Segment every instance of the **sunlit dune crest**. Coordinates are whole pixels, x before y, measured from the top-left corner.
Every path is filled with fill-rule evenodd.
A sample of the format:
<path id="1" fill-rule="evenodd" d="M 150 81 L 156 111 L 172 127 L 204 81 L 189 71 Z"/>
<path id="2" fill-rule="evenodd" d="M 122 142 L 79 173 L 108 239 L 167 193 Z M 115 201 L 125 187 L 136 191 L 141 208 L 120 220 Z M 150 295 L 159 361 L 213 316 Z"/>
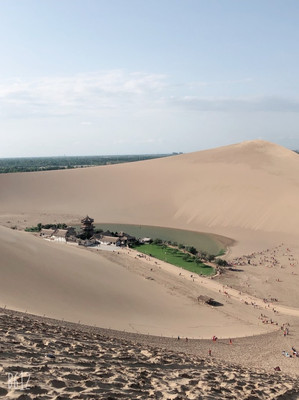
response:
<path id="1" fill-rule="evenodd" d="M 70 170 L 0 175 L 0 184 L 3 189 L 0 194 L 0 205 L 3 214 L 17 214 L 21 212 L 35 214 L 66 214 L 78 216 L 88 213 L 94 217 L 96 221 L 154 225 L 165 226 L 218 233 L 230 236 L 234 229 L 243 229 L 290 234 L 299 234 L 299 214 L 297 210 L 297 201 L 299 193 L 299 158 L 297 154 L 278 145 L 263 141 L 257 140 L 194 153 L 179 155 L 167 158 L 126 164 Z"/>

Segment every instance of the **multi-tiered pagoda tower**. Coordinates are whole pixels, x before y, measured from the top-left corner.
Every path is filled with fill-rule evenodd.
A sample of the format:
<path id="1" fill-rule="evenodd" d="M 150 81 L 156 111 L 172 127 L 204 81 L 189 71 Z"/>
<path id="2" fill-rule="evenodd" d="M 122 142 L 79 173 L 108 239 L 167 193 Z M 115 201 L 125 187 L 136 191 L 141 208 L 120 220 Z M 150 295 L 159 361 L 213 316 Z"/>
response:
<path id="1" fill-rule="evenodd" d="M 92 235 L 93 237 L 94 231 L 94 224 L 93 226 L 94 219 L 90 218 L 87 214 L 87 216 L 81 220 L 81 228 L 82 234 L 83 234 L 89 239 Z"/>

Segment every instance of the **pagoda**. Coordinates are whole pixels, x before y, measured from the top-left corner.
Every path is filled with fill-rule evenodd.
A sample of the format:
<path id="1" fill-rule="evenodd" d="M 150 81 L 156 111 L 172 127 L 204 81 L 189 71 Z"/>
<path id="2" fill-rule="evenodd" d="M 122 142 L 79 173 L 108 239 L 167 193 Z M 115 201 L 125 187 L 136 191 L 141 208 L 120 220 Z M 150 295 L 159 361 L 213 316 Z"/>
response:
<path id="1" fill-rule="evenodd" d="M 93 226 L 94 219 L 90 218 L 87 214 L 87 216 L 81 220 L 81 232 L 85 234 L 87 238 L 89 238 L 93 235 L 94 231 L 94 224 Z"/>

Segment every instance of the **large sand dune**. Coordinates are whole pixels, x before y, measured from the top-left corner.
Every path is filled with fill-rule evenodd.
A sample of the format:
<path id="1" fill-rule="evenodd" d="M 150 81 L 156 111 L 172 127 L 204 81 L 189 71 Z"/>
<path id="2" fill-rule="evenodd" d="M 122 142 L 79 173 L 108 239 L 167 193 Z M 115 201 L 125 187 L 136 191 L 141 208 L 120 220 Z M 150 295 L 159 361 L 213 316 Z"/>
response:
<path id="1" fill-rule="evenodd" d="M 298 199 L 299 195 L 299 156 L 295 153 L 275 144 L 262 141 L 252 141 L 211 150 L 134 163 L 70 170 L 0 175 L 0 206 L 3 223 L 13 215 L 27 215 L 48 221 L 55 215 L 78 217 L 88 213 L 98 222 L 111 222 L 145 224 L 182 228 L 193 230 L 213 232 L 241 239 L 244 232 L 264 232 L 281 235 L 297 235 L 299 231 Z"/>
<path id="2" fill-rule="evenodd" d="M 239 241 L 238 248 L 241 252 L 248 247 L 254 250 L 274 241 L 295 242 L 299 233 L 299 217 L 297 200 L 299 196 L 299 157 L 296 153 L 274 144 L 262 141 L 253 141 L 206 151 L 135 163 L 60 171 L 0 175 L 0 211 L 2 223 L 30 225 L 39 221 L 46 222 L 75 220 L 87 213 L 98 221 L 156 225 L 214 232 L 229 236 Z M 28 234 L 1 228 L 0 235 L 1 265 L 1 302 L 14 308 L 59 317 L 118 328 L 154 332 L 161 324 L 165 315 L 169 317 L 166 325 L 173 334 L 178 327 L 174 322 L 176 315 L 186 316 L 181 325 L 186 327 L 191 326 L 192 314 L 190 304 L 184 308 L 184 300 L 169 296 L 162 287 L 132 274 L 108 260 L 81 250 L 47 243 Z M 260 284 L 280 278 L 288 288 L 287 281 L 295 282 L 297 277 L 284 269 L 271 272 L 267 269 Z M 282 297 L 286 305 L 299 306 L 286 292 Z M 139 327 L 126 317 L 136 313 Z M 184 334 L 198 336 L 193 330 L 185 329 Z M 179 315 L 172 306 L 177 301 Z M 122 306 L 120 313 L 116 313 L 120 302 Z M 278 291 L 274 283 L 272 293 Z M 148 321 L 153 321 L 153 327 L 148 326 Z M 87 311 L 86 318 L 81 317 Z"/>
<path id="3" fill-rule="evenodd" d="M 182 298 L 170 295 L 161 287 L 128 271 L 98 254 L 94 254 L 81 248 L 48 242 L 23 232 L 12 231 L 6 228 L 0 227 L 1 258 L 0 262 L 1 278 L 0 286 L 2 306 L 6 305 L 10 308 L 54 317 L 59 319 L 63 319 L 117 329 L 140 330 L 144 333 L 151 332 L 167 334 L 171 332 L 171 327 L 176 326 L 176 319 L 180 318 L 183 326 L 188 326 L 193 319 L 193 311 L 189 304 Z M 167 323 L 164 322 L 167 315 Z"/>
<path id="4" fill-rule="evenodd" d="M 73 170 L 0 175 L 0 224 L 26 226 L 41 222 L 75 222 L 88 213 L 97 221 L 155 225 L 218 233 L 238 240 L 238 251 L 263 249 L 266 244 L 273 248 L 263 253 L 256 253 L 251 259 L 256 265 L 241 262 L 241 273 L 227 273 L 214 290 L 188 274 L 169 273 L 162 265 L 144 263 L 128 254 L 102 254 L 70 245 L 47 242 L 31 234 L 0 226 L 0 306 L 41 315 L 108 328 L 160 335 L 208 338 L 215 334 L 220 337 L 245 336 L 277 330 L 283 324 L 290 321 L 292 342 L 286 340 L 277 333 L 275 350 L 280 356 L 286 342 L 289 348 L 298 342 L 298 317 L 282 312 L 287 307 L 298 308 L 297 292 L 299 272 L 297 237 L 299 233 L 299 217 L 297 201 L 299 197 L 299 155 L 277 145 L 261 141 L 253 141 L 206 151 L 135 163 Z M 224 282 L 240 290 L 239 298 L 246 292 L 260 298 L 278 297 L 281 306 L 278 314 L 271 308 L 246 303 L 225 293 L 221 288 Z M 198 294 L 210 295 L 225 306 L 212 309 L 195 302 Z M 266 312 L 269 324 L 263 324 L 260 315 Z M 277 257 L 279 262 L 272 266 L 273 258 Z M 280 247 L 272 247 L 283 241 Z"/>
<path id="5" fill-rule="evenodd" d="M 245 312 L 245 306 L 236 301 L 233 306 L 221 307 L 212 313 L 209 307 L 197 303 L 196 298 L 203 291 L 191 281 L 167 274 L 157 266 L 150 268 L 146 263 L 140 271 L 144 262 L 130 258 L 123 252 L 119 254 L 107 252 L 87 250 L 81 247 L 47 241 L 28 233 L 16 231 L 0 226 L 0 250 L 1 254 L 0 265 L 1 278 L 0 283 L 0 306 L 18 310 L 65 320 L 114 329 L 168 336 L 176 335 L 192 337 L 211 337 L 216 331 L 219 336 L 241 336 L 269 331 L 257 320 L 258 312 L 248 317 Z M 150 277 L 154 274 L 155 278 Z"/>

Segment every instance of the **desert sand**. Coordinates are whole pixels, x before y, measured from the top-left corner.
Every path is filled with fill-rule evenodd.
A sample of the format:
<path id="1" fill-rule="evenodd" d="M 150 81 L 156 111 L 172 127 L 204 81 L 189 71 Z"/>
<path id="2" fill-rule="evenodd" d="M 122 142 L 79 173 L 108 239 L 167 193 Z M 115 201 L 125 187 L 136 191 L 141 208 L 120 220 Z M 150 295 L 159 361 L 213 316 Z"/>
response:
<path id="1" fill-rule="evenodd" d="M 230 237 L 235 235 L 240 242 L 243 237 L 250 237 L 250 232 L 267 232 L 272 238 L 276 235 L 297 235 L 299 231 L 299 216 L 297 210 L 297 200 L 299 192 L 298 179 L 298 170 L 299 156 L 295 153 L 275 144 L 262 141 L 251 141 L 215 149 L 154 160 L 123 164 L 71 170 L 8 174 L 1 174 L 0 179 L 1 192 L 0 197 L 0 208 L 4 223 L 10 220 L 13 215 L 20 216 L 19 222 L 29 216 L 48 219 L 50 215 L 74 217 L 78 218 L 87 213 L 93 217 L 96 222 L 111 222 L 153 225 L 211 232 Z"/>
<path id="2" fill-rule="evenodd" d="M 33 345 L 29 319 L 36 318 L 36 338 L 46 341 L 47 328 L 55 335 L 53 346 L 42 350 L 61 353 L 65 346 L 56 342 L 61 335 L 76 336 L 95 364 L 88 366 L 91 378 L 79 379 L 98 382 L 96 375 L 112 356 L 107 356 L 103 365 L 94 356 L 100 347 L 90 349 L 93 336 L 84 337 L 82 324 L 106 329 L 101 347 L 115 349 L 115 354 L 125 354 L 118 364 L 120 368 L 130 356 L 139 367 L 133 371 L 128 366 L 126 381 L 120 382 L 119 371 L 103 378 L 114 381 L 113 391 L 119 388 L 118 397 L 132 398 L 132 393 L 127 391 L 129 375 L 135 383 L 143 361 L 151 373 L 151 382 L 146 380 L 143 399 L 155 395 L 151 388 L 163 394 L 158 398 L 230 398 L 266 398 L 295 398 L 297 389 L 292 378 L 271 375 L 277 365 L 288 375 L 298 374 L 298 357 L 286 357 L 283 351 L 292 354 L 292 347 L 299 348 L 299 246 L 297 239 L 299 232 L 299 217 L 297 201 L 299 193 L 299 156 L 283 147 L 263 141 L 252 141 L 206 151 L 135 163 L 73 170 L 0 175 L 0 248 L 1 256 L 0 307 L 38 315 L 34 317 L 3 311 L 2 320 L 11 323 L 5 339 L 13 352 L 18 354 L 17 362 L 22 370 L 31 369 L 33 360 L 22 358 L 22 351 Z M 153 259 L 139 259 L 134 251 L 125 250 L 110 252 L 90 250 L 59 243 L 52 243 L 20 230 L 37 223 L 61 222 L 76 223 L 87 213 L 98 222 L 110 222 L 155 225 L 219 234 L 235 240 L 235 245 L 229 248 L 225 257 L 234 267 L 213 279 L 202 278 Z M 64 375 L 74 369 L 78 375 L 79 362 L 68 344 L 69 360 L 55 369 L 56 378 L 64 382 L 60 389 L 51 383 L 52 370 L 45 372 L 41 386 L 44 398 L 75 396 L 79 398 L 103 398 L 109 392 L 113 396 L 110 381 L 96 393 L 81 382 L 80 389 Z M 175 359 L 173 368 L 153 372 L 153 355 L 158 352 L 167 365 L 168 356 Z M 212 308 L 196 301 L 200 294 L 214 297 L 222 306 Z M 181 379 L 178 367 L 181 363 L 190 365 L 185 378 Z M 43 322 L 42 316 L 53 318 L 57 321 Z M 193 369 L 202 371 L 200 364 L 203 368 L 204 380 Z M 16 337 L 16 325 L 21 319 L 22 323 Z M 237 371 L 241 371 L 242 379 L 236 382 Z M 213 334 L 219 338 L 216 343 L 210 341 Z M 15 391 L 4 395 L 14 399 Z M 30 350 L 31 358 L 40 356 Z M 2 363 L 3 372 L 10 364 Z M 268 382 L 262 391 L 261 381 Z M 212 345 L 212 358 L 207 354 Z M 210 392 L 214 386 L 220 392 Z M 221 378 L 221 367 L 226 371 Z M 30 393 L 28 398 L 34 398 L 34 392 Z M 66 322 L 81 323 L 75 326 Z M 194 383 L 190 376 L 199 380 Z"/>
<path id="3" fill-rule="evenodd" d="M 6 359 L 1 361 L 0 396 L 12 399 L 121 399 L 274 399 L 296 399 L 299 393 L 298 379 L 279 372 L 268 372 L 261 367 L 254 369 L 228 362 L 219 361 L 218 356 L 222 349 L 230 346 L 224 343 L 213 344 L 205 342 L 148 337 L 141 344 L 138 337 L 128 334 L 55 321 L 0 309 L 0 329 L 2 336 L 0 352 Z M 251 344 L 235 342 L 236 352 L 242 359 L 243 347 Z M 265 338 L 261 338 L 262 343 L 266 343 Z M 287 359 L 291 363 L 297 360 Z M 212 354 L 207 356 L 210 348 Z"/>
<path id="4" fill-rule="evenodd" d="M 258 310 L 249 317 L 246 312 L 247 306 L 237 301 L 226 301 L 222 296 L 213 294 L 222 302 L 226 302 L 226 306 L 212 308 L 198 303 L 197 298 L 200 294 L 208 294 L 209 290 L 191 279 L 183 279 L 184 275 L 179 276 L 176 268 L 171 270 L 163 269 L 155 264 L 150 269 L 147 263 L 128 256 L 124 250 L 111 255 L 111 252 L 87 250 L 81 247 L 46 241 L 27 233 L 0 227 L 1 251 L 2 256 L 0 263 L 2 279 L 0 285 L 2 307 L 48 316 L 57 319 L 83 323 L 102 327 L 141 333 L 168 336 L 187 336 L 191 338 L 209 338 L 216 334 L 220 337 L 243 336 L 247 334 L 257 334 L 279 328 L 276 326 L 266 327 L 258 319 Z"/>

